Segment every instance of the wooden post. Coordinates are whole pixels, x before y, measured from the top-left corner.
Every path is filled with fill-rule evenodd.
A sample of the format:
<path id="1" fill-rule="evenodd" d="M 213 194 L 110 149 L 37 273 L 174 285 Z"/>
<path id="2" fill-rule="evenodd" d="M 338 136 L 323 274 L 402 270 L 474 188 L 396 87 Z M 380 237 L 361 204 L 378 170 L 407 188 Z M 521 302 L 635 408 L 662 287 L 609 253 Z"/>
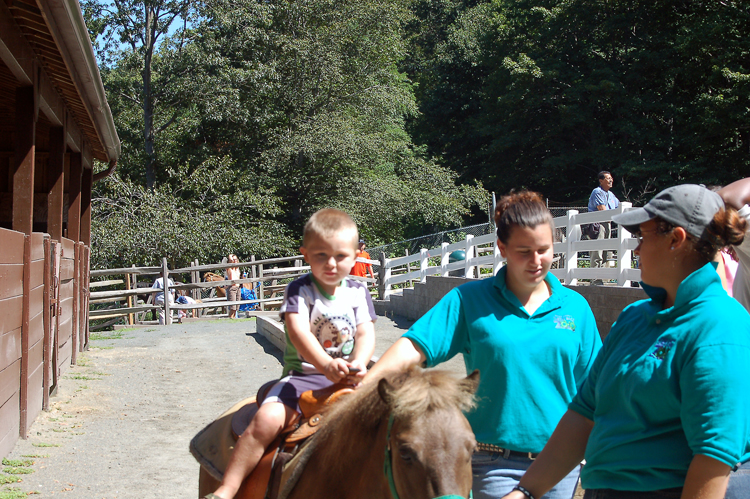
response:
<path id="1" fill-rule="evenodd" d="M 263 264 L 259 264 L 258 266 L 259 280 L 260 278 L 259 285 L 259 296 L 258 296 L 260 300 L 263 300 L 264 296 L 263 268 Z M 261 301 L 260 304 L 260 310 L 263 311 L 265 310 L 265 306 L 263 301 Z"/>
<path id="2" fill-rule="evenodd" d="M 129 291 L 133 288 L 131 288 L 131 274 L 129 273 L 124 274 L 125 280 L 125 289 Z M 132 295 L 127 295 L 127 304 L 128 308 L 133 308 L 133 299 Z M 134 321 L 134 316 L 132 313 L 128 313 L 127 319 L 128 325 L 133 325 Z"/>
<path id="3" fill-rule="evenodd" d="M 33 86 L 16 88 L 15 131 L 15 152 L 13 168 L 12 229 L 27 234 L 31 234 L 33 230 L 33 210 L 36 124 L 38 113 L 37 89 Z"/>
<path id="4" fill-rule="evenodd" d="M 162 268 L 163 285 L 164 293 L 164 309 L 165 325 L 169 325 L 173 322 L 171 320 L 171 315 L 169 295 L 169 273 L 167 261 L 166 257 L 163 257 Z"/>
<path id="5" fill-rule="evenodd" d="M 411 267 L 410 263 L 407 262 L 406 266 L 407 268 L 407 273 L 408 275 L 411 271 Z M 411 279 L 409 279 L 407 286 L 408 287 L 413 287 L 413 283 Z M 409 257 L 409 252 L 408 248 L 404 250 L 405 254 L 405 256 Z"/>
<path id="6" fill-rule="evenodd" d="M 447 250 L 449 243 L 441 243 L 441 275 L 446 278 L 449 274 L 447 267 L 448 263 L 449 265 L 449 260 L 450 256 Z"/>
<path id="7" fill-rule="evenodd" d="M 81 202 L 82 166 L 82 158 L 81 153 L 70 153 L 69 170 L 70 175 L 69 192 L 68 218 L 67 231 L 67 237 L 77 243 L 80 241 Z"/>
<path id="8" fill-rule="evenodd" d="M 51 385 L 49 389 L 49 395 L 55 394 L 58 386 L 59 360 L 59 341 L 60 319 L 62 309 L 60 303 L 60 273 L 62 250 L 62 242 L 56 240 L 53 244 L 54 252 L 53 250 L 52 286 L 54 302 L 53 306 L 55 311 L 54 315 L 53 324 L 54 329 L 51 340 L 52 341 L 51 362 Z"/>
<path id="9" fill-rule="evenodd" d="M 627 246 L 631 235 L 624 226 L 620 225 L 618 231 L 618 241 L 619 245 L 617 250 L 618 286 L 629 287 L 631 282 L 627 277 L 627 273 L 632 267 L 632 252 Z M 628 202 L 621 202 L 614 214 L 619 214 L 632 208 L 632 204 Z"/>
<path id="10" fill-rule="evenodd" d="M 74 253 L 73 294 L 72 327 L 71 346 L 72 350 L 71 355 L 71 364 L 75 365 L 77 362 L 77 357 L 79 338 L 78 334 L 79 328 L 79 309 L 81 305 L 80 298 L 80 262 L 81 258 L 80 253 L 80 243 L 75 241 L 74 248 Z"/>
<path id="11" fill-rule="evenodd" d="M 429 255 L 427 248 L 420 248 L 420 283 L 426 283 L 426 279 L 429 260 L 428 261 Z"/>
<path id="12" fill-rule="evenodd" d="M 386 260 L 385 253 L 380 253 L 380 267 L 378 273 L 378 297 L 380 300 L 384 300 L 386 296 L 386 289 L 385 285 L 387 273 L 386 272 Z"/>
<path id="13" fill-rule="evenodd" d="M 81 190 L 81 210 L 80 233 L 80 240 L 85 246 L 90 247 L 91 241 L 91 193 L 93 182 L 93 169 L 89 168 L 83 170 Z"/>
<path id="14" fill-rule="evenodd" d="M 52 316 L 52 284 L 53 280 L 52 273 L 52 260 L 51 241 L 50 237 L 44 237 L 44 244 L 43 298 L 43 329 L 44 333 L 43 342 L 43 392 L 42 409 L 46 411 L 49 410 L 49 391 L 51 383 L 51 353 L 52 347 L 51 338 L 53 337 Z"/>
<path id="15" fill-rule="evenodd" d="M 90 254 L 90 247 L 82 243 L 81 250 L 82 255 L 81 270 L 81 298 L 83 306 L 81 308 L 81 340 L 80 347 L 81 351 L 85 351 L 89 349 L 89 276 Z"/>
<path id="16" fill-rule="evenodd" d="M 65 141 L 66 127 L 50 127 L 49 140 L 49 145 L 50 149 L 49 158 L 47 169 L 47 193 L 48 197 L 47 208 L 47 231 L 54 240 L 61 241 L 63 232 L 63 214 L 64 204 L 63 200 L 64 192 L 64 172 L 65 152 L 66 148 Z"/>
<path id="17" fill-rule="evenodd" d="M 577 278 L 573 278 L 573 272 L 577 267 L 578 263 L 577 259 L 578 255 L 577 251 L 574 251 L 574 243 L 580 240 L 581 235 L 580 226 L 575 224 L 574 221 L 575 215 L 579 214 L 578 210 L 567 210 L 566 243 L 566 261 L 565 284 L 570 285 L 577 285 Z"/>
<path id="18" fill-rule="evenodd" d="M 20 387 L 19 393 L 20 403 L 20 423 L 19 430 L 21 438 L 26 439 L 29 425 L 28 416 L 29 369 L 30 325 L 31 264 L 31 235 L 27 234 L 24 239 L 23 274 L 22 322 L 21 339 Z"/>

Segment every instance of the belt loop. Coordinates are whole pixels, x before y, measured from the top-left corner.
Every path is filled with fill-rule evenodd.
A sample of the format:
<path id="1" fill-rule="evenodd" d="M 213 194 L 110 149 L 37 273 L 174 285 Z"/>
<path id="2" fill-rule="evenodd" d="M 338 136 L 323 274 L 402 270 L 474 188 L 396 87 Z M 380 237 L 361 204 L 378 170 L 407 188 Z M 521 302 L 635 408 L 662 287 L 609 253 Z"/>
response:
<path id="1" fill-rule="evenodd" d="M 510 449 L 504 449 L 503 452 L 503 457 L 504 459 L 508 459 L 510 457 L 511 451 Z"/>

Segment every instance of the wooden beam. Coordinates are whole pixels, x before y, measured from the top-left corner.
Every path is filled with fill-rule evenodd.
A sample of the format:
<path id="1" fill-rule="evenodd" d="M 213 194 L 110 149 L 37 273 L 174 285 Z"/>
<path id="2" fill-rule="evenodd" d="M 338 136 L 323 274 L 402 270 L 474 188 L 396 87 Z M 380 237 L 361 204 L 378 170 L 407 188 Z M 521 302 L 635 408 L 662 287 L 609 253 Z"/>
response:
<path id="1" fill-rule="evenodd" d="M 47 169 L 47 182 L 48 206 L 47 231 L 54 240 L 61 241 L 63 232 L 64 171 L 65 151 L 65 138 L 66 132 L 65 127 L 51 127 L 49 137 L 50 154 Z"/>
<path id="2" fill-rule="evenodd" d="M 91 195 L 93 180 L 93 169 L 88 168 L 83 171 L 83 175 L 81 191 L 81 214 L 80 237 L 81 242 L 86 246 L 90 246 L 91 238 Z"/>
<path id="3" fill-rule="evenodd" d="M 15 142 L 15 152 L 13 168 L 12 228 L 16 231 L 31 234 L 33 226 L 33 208 L 35 153 L 36 119 L 38 108 L 38 102 L 36 98 L 36 88 L 31 86 L 16 88 L 16 110 L 15 121 L 16 125 Z"/>
<path id="4" fill-rule="evenodd" d="M 0 58 L 6 65 L 22 86 L 30 86 L 37 83 L 39 90 L 39 104 L 46 117 L 55 125 L 62 126 L 66 115 L 66 106 L 56 89 L 51 79 L 44 70 L 34 51 L 15 21 L 12 13 L 5 2 L 0 2 Z M 67 126 L 71 139 L 77 142 L 76 151 L 80 150 L 80 141 L 81 133 L 76 123 L 72 120 Z"/>
<path id="5" fill-rule="evenodd" d="M 69 188 L 68 225 L 67 223 L 67 238 L 76 242 L 80 242 L 81 200 L 82 168 L 82 157 L 81 153 L 71 153 L 69 171 L 70 171 Z"/>
<path id="6" fill-rule="evenodd" d="M 74 152 L 81 152 L 83 145 L 83 138 L 82 134 L 78 128 L 70 113 L 65 113 L 67 114 L 66 125 L 66 143 L 70 149 Z"/>

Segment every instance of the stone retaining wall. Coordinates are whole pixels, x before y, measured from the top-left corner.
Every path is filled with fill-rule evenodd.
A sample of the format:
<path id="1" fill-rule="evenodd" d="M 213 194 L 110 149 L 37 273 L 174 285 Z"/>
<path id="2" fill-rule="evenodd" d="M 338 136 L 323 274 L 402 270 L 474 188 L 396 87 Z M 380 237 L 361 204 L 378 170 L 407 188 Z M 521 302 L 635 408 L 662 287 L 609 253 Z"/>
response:
<path id="1" fill-rule="evenodd" d="M 404 289 L 402 294 L 391 295 L 388 300 L 374 300 L 376 314 L 381 315 L 399 315 L 414 320 L 419 318 L 453 288 L 471 280 L 466 278 L 429 276 L 425 284 L 416 284 L 413 289 Z M 640 288 L 627 288 L 612 286 L 566 286 L 584 296 L 588 302 L 596 318 L 598 329 L 604 339 L 620 312 L 628 305 L 638 300 L 646 298 L 645 292 Z"/>

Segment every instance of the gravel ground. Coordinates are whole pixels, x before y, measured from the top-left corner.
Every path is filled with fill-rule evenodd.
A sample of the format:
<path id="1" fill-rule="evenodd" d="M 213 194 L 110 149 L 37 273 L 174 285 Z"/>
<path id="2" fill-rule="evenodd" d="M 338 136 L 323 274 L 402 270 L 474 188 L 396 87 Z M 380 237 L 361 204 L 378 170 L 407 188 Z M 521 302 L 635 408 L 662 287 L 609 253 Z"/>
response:
<path id="1" fill-rule="evenodd" d="M 50 411 L 42 413 L 33 424 L 27 440 L 19 440 L 7 460 L 32 460 L 29 474 L 14 474 L 0 473 L 0 484 L 16 476 L 21 482 L 0 486 L 0 499 L 23 497 L 32 492 L 39 497 L 92 498 L 195 498 L 198 490 L 198 465 L 188 451 L 189 442 L 198 431 L 238 400 L 251 395 L 265 382 L 279 376 L 281 369 L 281 353 L 255 331 L 255 319 L 227 319 L 121 331 L 92 336 L 91 349 L 79 355 L 79 365 L 71 367 L 63 376 L 57 394 L 51 398 Z M 412 322 L 398 317 L 393 318 L 379 317 L 376 323 L 376 355 L 380 355 Z M 464 373 L 462 359 L 456 358 L 444 366 L 459 373 Z"/>

